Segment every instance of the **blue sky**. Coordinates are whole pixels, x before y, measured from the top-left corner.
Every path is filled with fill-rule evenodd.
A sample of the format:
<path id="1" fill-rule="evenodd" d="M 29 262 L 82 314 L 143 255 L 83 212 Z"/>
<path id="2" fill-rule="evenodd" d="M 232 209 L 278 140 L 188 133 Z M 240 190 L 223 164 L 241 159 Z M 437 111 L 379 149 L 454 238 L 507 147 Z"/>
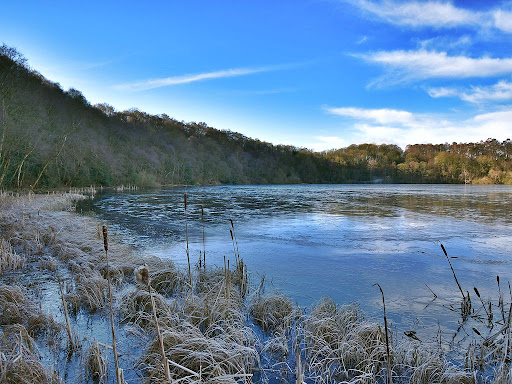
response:
<path id="1" fill-rule="evenodd" d="M 28 59 L 31 66 L 66 89 L 73 87 L 81 90 L 91 103 L 107 102 L 119 110 L 135 107 L 153 114 L 165 113 L 180 120 L 203 122 L 220 129 L 228 129 L 277 144 L 289 144 L 321 150 L 365 142 L 405 144 L 512 138 L 512 1 L 374 1 L 366 0 L 194 1 L 104 1 L 69 1 L 5 2 L 0 13 L 0 42 L 18 48 Z"/>

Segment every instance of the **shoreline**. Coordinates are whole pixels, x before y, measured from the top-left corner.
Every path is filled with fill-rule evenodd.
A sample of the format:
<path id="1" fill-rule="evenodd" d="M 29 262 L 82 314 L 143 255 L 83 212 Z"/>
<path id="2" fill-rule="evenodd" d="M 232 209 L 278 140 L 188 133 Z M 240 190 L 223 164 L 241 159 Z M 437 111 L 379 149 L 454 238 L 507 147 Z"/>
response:
<path id="1" fill-rule="evenodd" d="M 134 270 L 143 263 L 148 264 L 155 293 L 156 311 L 172 376 L 191 383 L 200 380 L 213 383 L 262 381 L 275 383 L 278 376 L 291 381 L 296 380 L 297 370 L 306 383 L 355 382 L 365 380 L 386 382 L 389 361 L 395 382 L 488 382 L 490 369 L 496 383 L 507 382 L 512 377 L 510 363 L 499 363 L 500 357 L 492 355 L 479 366 L 479 347 L 475 345 L 466 370 L 449 362 L 442 352 L 413 339 L 401 340 L 389 330 L 391 353 L 387 353 L 384 326 L 366 320 L 360 310 L 352 305 L 339 305 L 327 299 L 319 302 L 307 313 L 293 305 L 287 297 L 278 294 L 262 295 L 263 285 L 248 284 L 242 258 L 228 269 L 210 269 L 194 266 L 191 290 L 186 271 L 177 270 L 171 261 L 137 256 L 132 248 L 122 243 L 111 233 L 109 246 L 110 268 L 115 300 L 115 326 L 118 331 L 121 356 L 120 363 L 128 382 L 144 381 L 165 382 L 165 372 L 161 364 L 149 293 L 135 281 Z M 9 380 L 11 373 L 26 374 L 40 371 L 39 382 L 61 382 L 57 375 L 71 383 L 79 379 L 85 382 L 113 382 L 115 375 L 109 344 L 107 285 L 100 221 L 93 217 L 77 215 L 74 211 L 74 201 L 87 198 L 80 194 L 19 195 L 0 197 L 0 235 L 6 243 L 2 256 L 15 253 L 24 262 L 7 266 L 0 275 L 0 301 L 11 309 L 0 313 L 2 363 L 0 367 L 0 377 Z M 63 308 L 58 290 L 57 274 L 64 283 L 66 306 L 70 312 L 72 339 L 81 347 L 72 349 L 65 330 Z M 487 347 L 502 350 L 511 337 L 505 330 Z M 26 352 L 19 357 L 6 352 L 13 343 Z M 17 341 L 18 332 L 28 335 L 24 341 Z M 33 342 L 40 350 L 40 357 L 30 346 Z"/>

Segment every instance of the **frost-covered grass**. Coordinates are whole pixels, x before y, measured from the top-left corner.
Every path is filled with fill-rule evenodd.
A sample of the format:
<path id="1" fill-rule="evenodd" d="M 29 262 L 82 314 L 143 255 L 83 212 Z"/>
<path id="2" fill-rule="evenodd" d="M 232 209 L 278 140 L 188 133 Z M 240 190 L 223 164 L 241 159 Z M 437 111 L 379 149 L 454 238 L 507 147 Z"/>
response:
<path id="1" fill-rule="evenodd" d="M 454 311 L 453 316 L 460 317 L 461 327 L 470 329 L 469 321 L 477 321 L 480 335 L 474 332 L 466 337 L 467 342 L 453 348 L 463 359 L 463 363 L 456 363 L 448 357 L 445 349 L 434 341 L 421 341 L 400 334 L 392 326 L 388 332 L 390 373 L 384 324 L 380 319 L 367 319 L 357 305 L 340 305 L 329 299 L 323 299 L 310 308 L 297 308 L 288 297 L 278 293 L 265 294 L 251 285 L 242 259 L 238 255 L 231 269 L 199 266 L 192 271 L 192 288 L 187 271 L 178 270 L 171 262 L 152 257 L 141 258 L 111 235 L 109 246 L 109 269 L 106 265 L 99 222 L 95 218 L 76 215 L 73 211 L 74 202 L 85 197 L 78 194 L 60 194 L 15 196 L 2 193 L 0 197 L 0 264 L 3 272 L 0 281 L 0 383 L 63 383 L 64 372 L 76 372 L 69 377 L 68 382 L 113 382 L 115 377 L 111 344 L 99 341 L 94 335 L 109 334 L 108 273 L 113 294 L 115 326 L 126 352 L 119 363 L 126 377 L 161 384 L 170 380 L 182 383 L 221 383 L 297 381 L 297 362 L 302 361 L 301 379 L 307 383 L 487 383 L 509 383 L 512 376 L 510 362 L 510 298 L 501 290 L 492 305 L 500 316 L 485 316 L 488 303 L 483 301 L 462 315 Z M 62 298 L 72 314 L 69 332 L 76 345 L 70 349 L 62 314 Z M 136 282 L 134 271 L 143 264 L 147 266 L 149 286 Z M 39 296 L 43 290 L 50 291 L 51 300 L 42 300 Z M 38 286 L 31 280 L 34 274 L 43 274 Z M 86 333 L 80 322 L 83 318 L 93 332 Z M 57 278 L 63 281 L 63 299 L 59 293 Z M 42 346 L 47 352 L 40 353 L 36 345 Z M 52 351 L 56 357 L 48 359 L 48 351 Z M 63 359 L 57 357 L 64 352 L 68 357 Z"/>

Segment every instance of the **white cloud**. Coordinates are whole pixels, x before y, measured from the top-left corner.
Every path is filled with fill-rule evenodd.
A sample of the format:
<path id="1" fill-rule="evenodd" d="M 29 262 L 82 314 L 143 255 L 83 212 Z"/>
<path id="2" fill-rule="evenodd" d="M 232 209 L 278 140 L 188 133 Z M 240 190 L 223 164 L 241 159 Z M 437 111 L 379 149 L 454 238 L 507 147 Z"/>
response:
<path id="1" fill-rule="evenodd" d="M 117 85 L 115 87 L 116 89 L 128 91 L 142 91 L 162 87 L 189 83 L 212 79 L 226 78 L 235 77 L 283 69 L 285 66 L 266 66 L 268 67 L 250 68 L 239 68 L 208 72 L 196 74 L 191 74 L 179 76 L 174 76 L 163 78 L 153 79 Z"/>
<path id="2" fill-rule="evenodd" d="M 415 1 L 405 2 L 385 1 L 377 3 L 373 1 L 359 0 L 355 4 L 365 11 L 393 24 L 404 25 L 414 27 L 423 27 L 427 26 L 436 27 L 450 27 L 479 24 L 481 19 L 481 14 L 456 7 L 451 2 L 432 1 L 421 2 Z"/>
<path id="3" fill-rule="evenodd" d="M 380 80 L 398 82 L 416 79 L 439 78 L 456 78 L 489 77 L 503 75 L 512 74 L 512 58 L 494 58 L 486 56 L 475 58 L 460 55 L 456 56 L 451 56 L 444 52 L 429 51 L 421 49 L 410 51 L 401 50 L 391 51 L 382 51 L 371 54 L 359 56 L 367 61 L 382 65 L 390 70 L 387 76 Z"/>
<path id="4" fill-rule="evenodd" d="M 512 33 L 512 12 L 498 8 L 489 10 L 477 11 L 467 9 L 455 6 L 451 1 L 410 1 L 400 2 L 388 0 L 380 2 L 365 0 L 348 0 L 364 11 L 380 19 L 392 24 L 412 27 L 415 28 L 426 27 L 439 28 L 470 27 L 478 29 L 492 27 L 507 33 Z"/>
<path id="5" fill-rule="evenodd" d="M 468 46 L 472 44 L 472 39 L 469 35 L 464 35 L 457 38 L 455 38 L 452 36 L 437 36 L 432 38 L 419 41 L 419 45 L 423 50 L 444 51 L 457 49 L 462 48 Z"/>
<path id="6" fill-rule="evenodd" d="M 494 23 L 497 28 L 505 32 L 512 33 L 512 12 L 508 11 L 500 10 L 496 10 L 493 14 L 494 19 Z"/>
<path id="7" fill-rule="evenodd" d="M 512 100 L 512 82 L 503 80 L 491 86 L 473 86 L 469 89 L 462 89 L 444 87 L 438 88 L 432 88 L 428 90 L 429 95 L 434 98 L 445 97 L 457 97 L 465 101 L 475 104 L 480 104 L 488 102 L 496 102 Z"/>
<path id="8" fill-rule="evenodd" d="M 489 113 L 476 115 L 468 119 L 460 120 L 449 118 L 434 114 L 417 114 L 406 111 L 383 109 L 346 108 L 335 108 L 335 110 L 348 110 L 355 109 L 358 113 L 343 113 L 338 115 L 352 119 L 352 124 L 348 123 L 351 134 L 351 141 L 355 143 L 364 143 L 368 142 L 396 144 L 404 148 L 407 144 L 426 143 L 436 143 L 486 140 L 490 137 L 500 140 L 504 140 L 512 136 L 512 105 L 506 109 Z M 383 120 L 380 116 L 387 114 L 381 111 L 394 111 Z M 404 116 L 396 118 L 392 116 Z"/>
<path id="9" fill-rule="evenodd" d="M 434 98 L 447 97 L 458 97 L 460 93 L 457 89 L 453 88 L 445 87 L 439 87 L 437 88 L 431 88 L 427 91 L 430 96 Z"/>
<path id="10" fill-rule="evenodd" d="M 329 113 L 341 116 L 364 120 L 370 120 L 380 124 L 385 124 L 396 123 L 403 124 L 412 122 L 413 118 L 413 114 L 407 111 L 391 109 L 369 109 L 350 107 L 345 107 L 341 108 L 324 108 Z"/>

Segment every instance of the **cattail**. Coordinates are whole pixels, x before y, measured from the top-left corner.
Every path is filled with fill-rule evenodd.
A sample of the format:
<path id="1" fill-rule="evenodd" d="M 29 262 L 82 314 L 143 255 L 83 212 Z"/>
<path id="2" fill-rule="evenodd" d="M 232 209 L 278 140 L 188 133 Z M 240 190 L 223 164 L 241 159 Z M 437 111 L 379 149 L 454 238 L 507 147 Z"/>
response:
<path id="1" fill-rule="evenodd" d="M 136 278 L 136 281 L 142 284 L 147 285 L 149 284 L 149 272 L 147 264 L 145 264 L 135 269 L 134 273 Z"/>
<path id="2" fill-rule="evenodd" d="M 105 225 L 103 225 L 102 230 L 103 234 L 104 246 L 105 253 L 106 252 L 108 251 L 108 233 L 107 226 Z"/>
<path id="3" fill-rule="evenodd" d="M 441 242 L 440 245 L 447 259 L 453 275 L 456 283 L 462 295 L 464 302 L 466 299 L 460 284 L 457 278 L 454 270 L 449 257 L 445 248 L 443 244 Z M 468 297 L 469 299 L 469 295 L 468 293 Z"/>

